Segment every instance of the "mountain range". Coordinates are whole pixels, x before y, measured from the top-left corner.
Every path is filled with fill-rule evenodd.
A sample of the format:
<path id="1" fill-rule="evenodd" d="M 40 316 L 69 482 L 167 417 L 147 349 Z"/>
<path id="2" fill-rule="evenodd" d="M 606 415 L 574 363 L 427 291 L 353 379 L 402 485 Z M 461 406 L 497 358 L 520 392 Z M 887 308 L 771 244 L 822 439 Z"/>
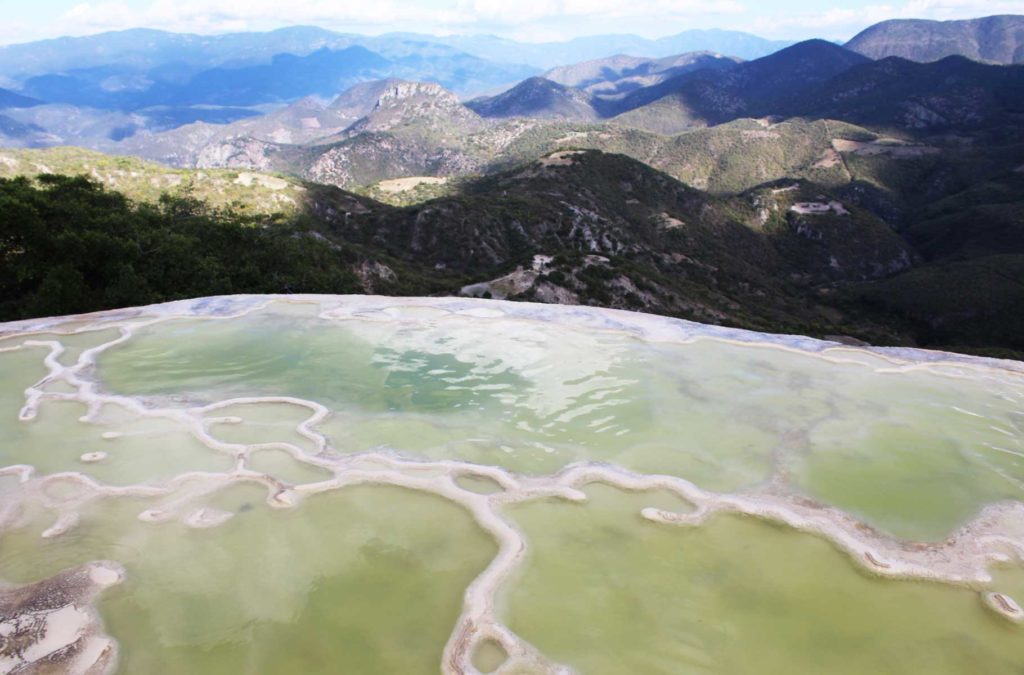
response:
<path id="1" fill-rule="evenodd" d="M 320 49 L 339 50 L 354 46 L 361 46 L 388 59 L 417 58 L 461 54 L 496 63 L 524 64 L 540 71 L 561 65 L 623 53 L 655 58 L 702 50 L 732 55 L 746 59 L 757 58 L 789 45 L 792 41 L 771 41 L 743 32 L 719 30 L 691 30 L 672 36 L 651 40 L 632 35 L 599 35 L 558 42 L 519 42 L 488 35 L 474 36 L 439 36 L 410 33 L 394 33 L 377 36 L 338 33 L 311 26 L 296 26 L 263 33 L 234 33 L 206 36 L 140 29 L 104 33 L 83 37 L 68 37 L 0 47 L 0 75 L 8 82 L 18 82 L 43 74 L 116 65 L 139 72 L 154 71 L 162 78 L 179 81 L 196 72 L 218 67 L 240 67 L 264 64 L 277 54 L 304 56 Z"/>
<path id="2" fill-rule="evenodd" d="M 867 28 L 846 43 L 845 47 L 874 59 L 896 56 L 910 60 L 922 62 L 936 61 L 949 56 L 959 55 L 978 61 L 1000 64 L 1024 64 L 1024 16 L 1004 15 L 976 19 L 952 21 L 902 20 L 885 21 Z"/>
<path id="3" fill-rule="evenodd" d="M 617 95 L 639 88 L 653 85 L 689 71 L 718 68 L 727 69 L 743 59 L 706 51 L 695 51 L 659 58 L 652 58 L 618 55 L 553 68 L 544 74 L 544 78 L 560 84 L 583 89 L 591 93 L 605 97 Z"/>
<path id="4" fill-rule="evenodd" d="M 648 39 L 629 34 L 587 36 L 560 42 L 537 43 L 512 41 L 494 36 L 459 36 L 443 38 L 434 38 L 417 35 L 409 36 L 418 40 L 437 41 L 479 57 L 503 62 L 522 63 L 544 69 L 621 54 L 657 59 L 684 53 L 703 51 L 730 55 L 744 59 L 758 58 L 790 45 L 794 41 L 780 40 L 769 40 L 744 32 L 713 29 L 709 30 L 689 30 L 673 35 L 655 39 Z"/>
<path id="5" fill-rule="evenodd" d="M 540 58 L 570 44 L 524 47 L 517 61 L 507 41 L 394 35 L 365 38 L 309 28 L 205 38 L 143 30 L 0 49 L 0 145 L 19 147 L 75 145 L 161 164 L 70 149 L 0 151 L 0 175 L 81 174 L 125 194 L 130 204 L 162 204 L 163 197 L 208 203 L 213 219 L 240 210 L 255 222 L 321 243 L 324 259 L 347 261 L 331 278 L 356 280 L 367 293 L 441 292 L 616 306 L 753 328 L 1024 355 L 1018 305 L 1024 297 L 1024 65 L 1012 65 L 1015 17 L 992 17 L 971 22 L 914 22 L 872 27 L 844 46 L 819 39 L 778 46 L 724 33 L 690 33 L 663 41 L 631 41 L 628 35 L 572 42 L 575 59 L 560 66 Z M 750 52 L 720 52 L 706 42 L 687 52 L 658 51 L 710 37 L 739 40 Z M 49 200 L 48 188 L 38 188 L 31 200 Z M 916 47 L 901 54 L 884 53 L 905 43 Z"/>
<path id="6" fill-rule="evenodd" d="M 807 41 L 751 62 L 712 59 L 705 68 L 695 68 L 623 94 L 587 91 L 538 77 L 530 78 L 503 93 L 460 103 L 457 96 L 437 85 L 388 80 L 358 85 L 329 105 L 306 99 L 274 113 L 225 125 L 193 124 L 162 133 L 139 133 L 118 143 L 103 141 L 93 147 L 133 154 L 185 167 L 244 167 L 281 171 L 348 188 L 410 175 L 461 175 L 491 171 L 563 147 L 590 147 L 629 154 L 685 180 L 704 180 L 675 160 L 682 148 L 695 142 L 694 130 L 746 119 L 763 120 L 753 126 L 722 127 L 723 133 L 752 141 L 760 136 L 774 137 L 773 125 L 787 118 L 831 119 L 861 126 L 874 125 L 904 135 L 961 132 L 1012 122 L 1022 110 L 1024 68 L 985 65 L 957 57 L 923 65 L 892 57 L 877 62 L 825 41 Z"/>
<path id="7" fill-rule="evenodd" d="M 329 100 L 362 81 L 397 79 L 438 83 L 463 98 L 478 95 L 470 106 L 488 117 L 532 116 L 582 120 L 608 118 L 662 98 L 663 92 L 708 102 L 709 111 L 692 104 L 695 114 L 657 124 L 660 132 L 679 130 L 702 116 L 710 121 L 732 114 L 728 108 L 764 109 L 764 94 L 786 98 L 785 86 L 799 85 L 801 65 L 785 54 L 788 44 L 730 31 L 689 31 L 653 41 L 626 35 L 595 36 L 558 43 L 518 43 L 493 37 L 437 36 L 394 34 L 370 37 L 299 26 L 269 32 L 201 36 L 142 29 L 0 47 L 0 106 L 11 139 L 17 129 L 26 144 L 41 145 L 80 141 L 98 148 L 98 141 L 129 136 L 140 131 L 157 132 L 196 122 L 223 124 L 264 114 L 307 97 Z M 852 60 L 851 50 L 875 58 L 892 54 L 922 62 L 950 54 L 1006 63 L 1018 58 L 1021 17 L 1005 16 L 966 22 L 884 22 L 855 37 L 843 59 L 820 44 L 819 55 L 800 50 L 808 58 Z M 65 115 L 92 121 L 75 125 L 90 132 L 78 138 L 53 123 Z M 899 44 L 942 46 L 939 52 L 898 51 Z M 807 76 L 822 78 L 830 73 L 816 64 L 808 64 Z M 781 50 L 778 65 L 763 58 Z M 564 90 L 532 78 L 539 77 L 569 88 Z M 736 100 L 737 94 L 757 101 L 754 105 Z"/>
<path id="8" fill-rule="evenodd" d="M 518 43 L 493 37 L 442 37 L 414 34 L 392 34 L 373 37 L 338 33 L 314 27 L 295 27 L 263 33 L 244 33 L 204 36 L 138 29 L 77 38 L 64 38 L 0 47 L 0 84 L 51 103 L 65 103 L 109 109 L 135 110 L 156 105 L 193 105 L 210 104 L 240 106 L 291 100 L 311 95 L 333 96 L 358 81 L 391 77 L 434 81 L 461 94 L 485 92 L 583 57 L 606 57 L 623 50 L 641 56 L 663 57 L 689 51 L 706 50 L 749 58 L 762 56 L 790 43 L 769 41 L 744 33 L 725 31 L 693 31 L 653 41 L 628 35 L 584 37 L 563 43 Z"/>

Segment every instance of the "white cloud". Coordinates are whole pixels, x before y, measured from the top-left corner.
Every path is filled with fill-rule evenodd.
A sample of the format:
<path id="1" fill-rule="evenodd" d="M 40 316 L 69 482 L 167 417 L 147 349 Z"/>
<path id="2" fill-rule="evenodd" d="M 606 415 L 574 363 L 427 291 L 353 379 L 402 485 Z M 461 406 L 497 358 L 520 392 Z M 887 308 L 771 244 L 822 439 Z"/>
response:
<path id="1" fill-rule="evenodd" d="M 0 44 L 7 44 L 15 42 L 24 41 L 27 35 L 33 35 L 31 26 L 27 23 L 14 21 L 5 21 L 0 23 Z"/>
<path id="2" fill-rule="evenodd" d="M 37 32 L 45 29 L 47 38 L 58 35 L 82 35 L 141 26 L 202 34 L 267 29 L 303 23 L 341 31 L 371 33 L 406 31 L 437 33 L 493 33 L 526 41 L 561 40 L 577 36 L 612 32 L 635 33 L 649 37 L 671 34 L 691 28 L 723 28 L 748 31 L 768 37 L 799 39 L 813 37 L 844 40 L 872 23 L 893 18 L 957 19 L 999 13 L 1020 13 L 1024 8 L 1024 0 L 907 0 L 855 6 L 859 0 L 829 0 L 809 3 L 799 0 L 666 0 L 194 0 L 84 0 L 48 24 L 31 27 L 10 22 L 0 23 L 0 44 L 44 37 Z"/>
<path id="3" fill-rule="evenodd" d="M 835 8 L 768 15 L 758 18 L 750 28 L 753 32 L 768 36 L 814 36 L 831 39 L 847 39 L 872 24 L 891 19 L 909 19 L 956 20 L 1000 14 L 1018 14 L 1024 12 L 1024 0 L 911 0 L 901 5 L 889 4 L 868 5 L 854 9 L 848 8 Z"/>
<path id="4" fill-rule="evenodd" d="M 102 0 L 79 4 L 60 17 L 58 25 L 76 34 L 133 27 L 147 27 L 204 33 L 228 30 L 258 29 L 307 23 L 341 25 L 352 23 L 363 25 L 382 25 L 407 21 L 419 21 L 428 17 L 415 3 L 378 0 L 373 2 L 341 3 L 324 0 L 174 0 L 155 0 L 143 8 L 131 8 L 122 2 Z"/>
<path id="5" fill-rule="evenodd" d="M 744 5 L 736 0 L 636 0 L 629 2 L 621 0 L 491 0 L 462 0 L 458 5 L 457 14 L 460 21 L 467 24 L 480 23 L 492 23 L 510 25 L 547 21 L 571 19 L 584 19 L 588 21 L 613 20 L 653 20 L 661 22 L 671 22 L 677 19 L 740 13 L 744 11 Z"/>
<path id="6" fill-rule="evenodd" d="M 555 33 L 562 38 L 575 36 L 583 30 L 650 33 L 666 26 L 699 19 L 708 20 L 745 11 L 740 0 L 544 0 L 376 0 L 372 2 L 339 2 L 332 0 L 154 0 L 141 8 L 133 8 L 119 0 L 97 0 L 77 4 L 50 27 L 61 34 L 79 35 L 135 27 L 149 27 L 182 32 L 212 33 L 239 30 L 261 30 L 289 25 L 310 24 L 340 30 L 379 32 L 402 30 L 442 33 L 487 31 L 536 37 L 541 33 Z"/>

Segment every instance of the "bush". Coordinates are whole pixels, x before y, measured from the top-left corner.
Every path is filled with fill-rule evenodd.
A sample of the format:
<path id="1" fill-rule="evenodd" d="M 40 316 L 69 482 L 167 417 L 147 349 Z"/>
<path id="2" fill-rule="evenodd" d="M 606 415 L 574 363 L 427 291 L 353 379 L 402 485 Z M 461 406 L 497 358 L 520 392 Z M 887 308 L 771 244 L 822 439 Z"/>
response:
<path id="1" fill-rule="evenodd" d="M 42 175 L 35 184 L 24 178 L 0 180 L 0 320 L 74 313 L 224 293 L 357 293 L 360 287 L 351 269 L 354 254 L 285 223 L 213 210 L 191 196 L 163 196 L 157 205 L 138 205 L 84 177 Z"/>

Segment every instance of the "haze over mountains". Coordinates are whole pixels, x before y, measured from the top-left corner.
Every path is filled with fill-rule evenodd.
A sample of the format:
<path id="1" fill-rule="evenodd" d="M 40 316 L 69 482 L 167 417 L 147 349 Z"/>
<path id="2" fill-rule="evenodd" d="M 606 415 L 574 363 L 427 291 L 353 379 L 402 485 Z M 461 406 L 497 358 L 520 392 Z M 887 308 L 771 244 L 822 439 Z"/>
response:
<path id="1" fill-rule="evenodd" d="M 68 144 L 152 160 L 185 172 L 72 151 L 0 153 L 0 171 L 10 175 L 81 172 L 147 202 L 161 191 L 208 185 L 202 197 L 221 208 L 246 203 L 247 189 L 261 186 L 260 218 L 284 208 L 290 223 L 339 248 L 367 292 L 461 292 L 556 302 L 587 302 L 753 327 L 972 349 L 1024 350 L 1022 319 L 1009 308 L 1024 300 L 1024 65 L 1020 65 L 1020 17 L 994 17 L 964 22 L 892 21 L 867 29 L 845 46 L 822 40 L 776 43 L 726 31 L 692 31 L 658 41 L 614 35 L 534 46 L 496 39 L 395 34 L 369 38 L 308 28 L 210 37 L 136 31 L 0 48 L 0 146 L 31 148 Z M 536 268 L 534 255 L 553 258 Z"/>
<path id="2" fill-rule="evenodd" d="M 265 63 L 275 55 L 285 53 L 304 56 L 319 49 L 339 50 L 359 45 L 387 58 L 459 53 L 499 63 L 525 64 L 540 71 L 560 65 L 625 53 L 641 57 L 663 57 L 681 53 L 704 50 L 729 54 L 746 59 L 761 57 L 794 42 L 768 40 L 743 32 L 720 30 L 689 30 L 676 35 L 652 40 L 633 35 L 600 35 L 548 43 L 519 42 L 493 36 L 438 36 L 421 34 L 397 33 L 374 36 L 338 33 L 311 26 L 297 26 L 263 33 L 237 33 L 208 36 L 172 33 L 148 29 L 135 29 L 81 37 L 68 37 L 0 47 L 0 72 L 11 81 L 20 81 L 32 76 L 75 69 L 90 69 L 114 63 L 140 70 L 153 69 L 169 63 L 176 63 L 177 75 L 222 66 L 241 66 Z"/>
<path id="3" fill-rule="evenodd" d="M 194 124 L 163 133 L 140 132 L 117 143 L 99 139 L 91 147 L 121 151 L 185 167 L 244 167 L 287 172 L 348 188 L 408 175 L 458 175 L 498 168 L 565 146 L 581 145 L 621 151 L 667 169 L 665 161 L 646 158 L 666 156 L 676 133 L 748 118 L 825 118 L 915 132 L 969 131 L 1007 119 L 1021 105 L 1022 69 L 991 66 L 956 57 L 925 65 L 893 58 L 876 62 L 826 41 L 806 41 L 754 61 L 742 62 L 700 54 L 663 70 L 639 66 L 629 71 L 654 84 L 622 86 L 622 70 L 608 70 L 605 81 L 585 80 L 589 88 L 570 87 L 541 77 L 531 77 L 501 94 L 460 103 L 456 95 L 440 86 L 385 80 L 357 85 L 328 105 L 307 98 L 277 112 L 224 125 Z"/>
<path id="4" fill-rule="evenodd" d="M 1005 15 L 958 21 L 893 20 L 880 23 L 865 29 L 846 44 L 847 48 L 875 59 L 896 56 L 915 61 L 936 61 L 948 56 L 959 55 L 978 61 L 1001 64 L 1024 64 L 1024 16 Z"/>
<path id="5" fill-rule="evenodd" d="M 607 96 L 654 84 L 686 72 L 708 68 L 727 68 L 743 60 L 735 56 L 731 57 L 708 51 L 694 51 L 661 58 L 649 58 L 623 55 L 623 54 L 553 68 L 544 74 L 545 78 L 564 85 L 581 88 L 593 93 Z"/>
<path id="6" fill-rule="evenodd" d="M 328 102 L 357 83 L 393 78 L 438 83 L 463 98 L 482 93 L 469 106 L 486 117 L 594 120 L 613 117 L 673 95 L 685 111 L 674 109 L 634 115 L 645 127 L 670 134 L 698 123 L 712 123 L 743 115 L 774 114 L 793 89 L 833 75 L 857 58 L 819 43 L 817 54 L 805 46 L 798 52 L 787 52 L 788 43 L 767 41 L 748 34 L 725 31 L 688 31 L 656 41 L 621 35 L 581 38 L 561 43 L 516 43 L 496 38 L 394 34 L 372 37 L 337 33 L 313 27 L 296 27 L 269 32 L 198 36 L 139 29 L 79 38 L 66 38 L 0 47 L 0 108 L 6 145 L 40 146 L 74 143 L 100 148 L 143 131 L 159 132 L 195 122 L 224 124 L 274 111 L 284 104 L 312 97 Z M 921 53 L 899 52 L 902 57 L 925 61 L 955 53 L 986 61 L 1009 62 L 1020 57 L 1021 20 L 1011 16 L 964 22 L 889 22 L 867 29 L 848 46 L 873 58 L 888 55 L 899 45 L 929 45 Z M 287 133 L 291 137 L 309 141 L 311 133 Z M 819 58 L 834 64 L 831 70 L 811 61 Z M 778 61 L 763 59 L 782 48 Z M 538 66 L 557 66 L 543 73 Z"/>

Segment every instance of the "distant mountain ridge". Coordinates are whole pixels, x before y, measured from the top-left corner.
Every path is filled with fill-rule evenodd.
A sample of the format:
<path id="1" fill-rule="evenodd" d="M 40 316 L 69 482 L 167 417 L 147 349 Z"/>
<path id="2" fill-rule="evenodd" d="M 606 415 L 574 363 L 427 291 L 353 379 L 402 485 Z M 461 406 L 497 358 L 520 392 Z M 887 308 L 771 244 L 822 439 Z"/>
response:
<path id="1" fill-rule="evenodd" d="M 979 63 L 960 56 L 950 56 L 935 62 L 919 63 L 895 57 L 865 63 L 849 69 L 817 87 L 803 91 L 802 95 L 793 97 L 781 110 L 786 113 L 838 118 L 858 124 L 867 124 L 916 130 L 948 130 L 976 128 L 991 123 L 1019 124 L 1024 113 L 1024 66 L 996 66 Z"/>
<path id="2" fill-rule="evenodd" d="M 189 74 L 181 79 L 164 78 L 159 69 L 137 72 L 124 65 L 72 70 L 30 77 L 22 83 L 22 94 L 53 103 L 62 103 L 103 109 L 136 110 L 157 106 L 194 106 L 198 105 L 249 106 L 270 103 L 290 102 L 311 95 L 332 98 L 345 89 L 363 81 L 394 77 L 438 82 L 453 90 L 466 91 L 517 81 L 533 73 L 532 69 L 491 63 L 468 55 L 451 52 L 434 57 L 405 57 L 390 59 L 357 44 L 337 49 L 324 47 L 304 55 L 284 53 L 275 55 L 265 63 L 236 66 L 221 65 Z"/>
<path id="3" fill-rule="evenodd" d="M 498 96 L 461 103 L 455 94 L 435 84 L 391 79 L 357 84 L 326 105 L 309 98 L 274 112 L 224 125 L 196 123 L 158 134 L 142 129 L 135 115 L 112 114 L 77 121 L 72 111 L 54 106 L 7 111 L 6 143 L 20 148 L 64 144 L 78 133 L 92 139 L 82 145 L 110 152 L 127 153 L 184 167 L 245 167 L 286 172 L 348 188 L 405 176 L 456 176 L 483 172 L 574 142 L 593 144 L 602 133 L 607 139 L 594 147 L 626 153 L 662 166 L 681 166 L 668 156 L 677 151 L 669 136 L 700 127 L 711 127 L 746 118 L 761 120 L 740 133 L 751 138 L 778 134 L 768 128 L 784 118 L 830 119 L 894 129 L 903 134 L 964 131 L 1013 122 L 1024 108 L 1024 68 L 984 65 L 957 56 L 934 64 L 919 64 L 893 57 L 876 62 L 826 41 L 808 41 L 753 61 L 716 69 L 695 70 L 621 95 L 605 97 L 540 78 L 531 78 Z"/>
<path id="4" fill-rule="evenodd" d="M 222 125 L 263 115 L 311 96 L 327 102 L 348 91 L 361 100 L 356 85 L 387 80 L 434 82 L 464 99 L 481 92 L 501 93 L 473 98 L 469 106 L 484 117 L 592 121 L 618 117 L 620 123 L 669 134 L 697 125 L 714 124 L 744 116 L 799 113 L 785 103 L 800 100 L 805 90 L 868 58 L 895 53 L 915 61 L 952 53 L 996 63 L 1024 58 L 1024 17 L 999 16 L 960 22 L 897 21 L 878 24 L 850 41 L 848 50 L 818 39 L 792 45 L 731 31 L 689 31 L 654 40 L 628 35 L 593 36 L 552 43 L 521 43 L 488 36 L 432 36 L 398 33 L 367 37 L 302 25 L 268 32 L 201 36 L 142 29 L 0 47 L 0 107 L 8 119 L 3 137 L 16 144 L 80 143 L 93 148 L 134 135 L 156 133 L 195 123 Z M 331 135 L 370 112 L 358 101 L 342 115 L 319 111 L 306 122 L 282 124 L 279 115 L 233 129 L 256 138 L 303 144 L 313 139 L 317 123 Z M 537 64 L 554 65 L 540 80 Z M 204 132 L 210 138 L 225 134 Z"/>
<path id="5" fill-rule="evenodd" d="M 978 61 L 1002 64 L 1024 64 L 1024 15 L 1001 15 L 974 19 L 951 21 L 936 21 L 913 19 L 900 19 L 881 22 L 866 29 L 846 43 L 845 47 L 874 59 L 896 56 L 909 60 L 923 62 L 936 61 L 948 56 L 959 55 Z"/>
<path id="6" fill-rule="evenodd" d="M 176 33 L 149 29 L 133 29 L 80 37 L 66 37 L 0 47 L 0 82 L 18 85 L 37 77 L 57 75 L 87 82 L 102 82 L 108 90 L 124 92 L 154 84 L 182 86 L 205 70 L 234 70 L 268 65 L 283 54 L 305 59 L 318 51 L 337 52 L 359 46 L 391 62 L 393 70 L 375 73 L 375 78 L 391 76 L 412 79 L 431 79 L 462 93 L 476 93 L 521 79 L 558 65 L 623 53 L 646 58 L 660 58 L 693 51 L 706 51 L 754 59 L 793 43 L 769 40 L 737 31 L 695 30 L 653 40 L 631 35 L 590 36 L 561 42 L 525 43 L 489 36 L 439 36 L 397 33 L 375 36 L 341 33 L 310 26 L 295 26 L 267 32 L 232 33 L 208 36 Z M 448 77 L 428 77 L 430 66 L 450 62 Z M 83 103 L 60 98 L 49 98 L 50 102 Z"/>
<path id="7" fill-rule="evenodd" d="M 484 117 L 498 118 L 527 117 L 539 119 L 595 120 L 601 116 L 594 107 L 592 96 L 580 89 L 564 85 L 542 77 L 534 77 L 523 81 L 511 89 L 496 96 L 474 99 L 465 105 Z"/>
<path id="8" fill-rule="evenodd" d="M 522 63 L 544 69 L 621 54 L 645 58 L 659 58 L 686 53 L 704 51 L 718 53 L 749 60 L 764 56 L 795 43 L 791 40 L 770 40 L 745 32 L 716 29 L 695 29 L 656 39 L 649 39 L 627 34 L 586 36 L 560 42 L 536 43 L 517 42 L 493 36 L 453 36 L 442 38 L 427 36 L 398 34 L 398 36 L 439 42 L 482 58 L 513 63 Z"/>
<path id="9" fill-rule="evenodd" d="M 42 104 L 42 101 L 13 92 L 6 89 L 0 88 L 0 109 L 15 108 L 22 108 L 31 107 Z"/>
<path id="10" fill-rule="evenodd" d="M 705 55 L 677 57 L 663 64 L 653 61 L 624 61 L 635 66 L 617 71 L 599 61 L 584 64 L 575 73 L 563 68 L 552 71 L 557 76 L 592 86 L 603 74 L 612 86 L 611 91 L 592 93 L 538 77 L 529 79 L 497 96 L 472 101 L 467 104 L 483 116 L 502 118 L 518 116 L 545 118 L 589 120 L 629 113 L 650 104 L 669 98 L 674 100 L 676 109 L 686 112 L 677 120 L 658 120 L 655 130 L 664 133 L 674 133 L 695 124 L 715 124 L 739 117 L 771 114 L 803 90 L 825 81 L 854 66 L 869 62 L 869 58 L 824 40 L 808 40 L 761 58 L 737 64 L 734 60 Z M 648 75 L 654 83 L 643 87 L 643 78 L 633 80 L 636 88 L 625 86 L 623 94 L 617 90 L 615 77 L 628 77 L 637 70 Z M 655 117 L 669 111 L 662 103 Z"/>
<path id="11" fill-rule="evenodd" d="M 706 51 L 680 54 L 656 59 L 620 55 L 554 68 L 545 73 L 545 78 L 563 85 L 580 88 L 602 98 L 612 98 L 636 89 L 654 85 L 676 76 L 692 71 L 706 69 L 726 70 L 735 66 L 741 59 Z"/>
<path id="12" fill-rule="evenodd" d="M 618 114 L 623 124 L 633 124 L 663 133 L 676 133 L 688 127 L 719 123 L 742 117 L 756 117 L 778 113 L 795 95 L 813 86 L 824 82 L 856 65 L 869 62 L 868 58 L 824 40 L 810 40 L 802 42 L 760 59 L 739 64 L 726 70 L 700 70 L 688 72 L 655 85 L 633 91 L 606 106 L 606 115 Z"/>
<path id="13" fill-rule="evenodd" d="M 80 69 L 90 69 L 117 63 L 141 70 L 163 66 L 168 77 L 220 66 L 240 66 L 266 63 L 276 54 L 289 53 L 301 56 L 325 47 L 339 49 L 351 46 L 352 42 L 348 37 L 315 27 L 296 26 L 263 33 L 234 33 L 207 36 L 141 28 L 107 32 L 81 37 L 64 37 L 10 45 L 0 47 L 0 73 L 12 78 L 22 79 L 46 73 Z"/>

